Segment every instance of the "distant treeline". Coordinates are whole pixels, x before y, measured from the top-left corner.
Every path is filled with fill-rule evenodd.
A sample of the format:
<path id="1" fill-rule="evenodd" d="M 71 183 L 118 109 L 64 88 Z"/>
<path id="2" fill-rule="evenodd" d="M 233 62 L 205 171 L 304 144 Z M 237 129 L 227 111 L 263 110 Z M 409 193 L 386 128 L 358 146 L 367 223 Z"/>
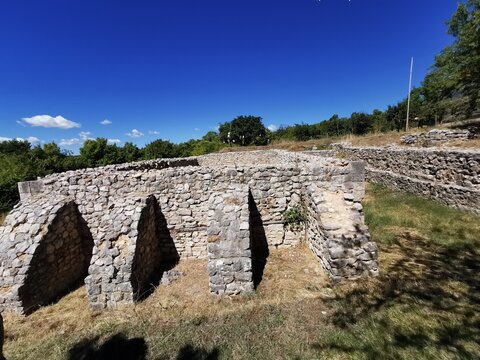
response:
<path id="1" fill-rule="evenodd" d="M 0 143 L 0 211 L 9 210 L 18 200 L 17 182 L 28 180 L 56 172 L 128 162 L 144 159 L 182 157 L 205 154 L 218 151 L 226 146 L 264 145 L 277 141 L 287 140 L 302 141 L 316 138 L 341 136 L 349 134 L 361 135 L 373 132 L 384 132 L 404 129 L 407 115 L 407 98 L 394 105 L 388 106 L 385 111 L 375 110 L 370 113 L 356 112 L 347 117 L 341 117 L 334 115 L 327 120 L 312 124 L 298 124 L 291 126 L 282 126 L 276 131 L 269 131 L 264 125 L 261 118 L 256 116 L 240 116 L 230 121 L 220 124 L 218 132 L 210 131 L 200 139 L 176 144 L 163 140 L 155 140 L 141 149 L 129 141 L 122 146 L 108 144 L 107 139 L 87 140 L 80 149 L 80 155 L 75 155 L 61 150 L 55 143 L 51 143 L 32 147 L 28 142 L 14 140 Z M 434 64 L 420 86 L 412 91 L 410 109 L 411 126 L 431 125 L 446 119 L 460 119 L 472 116 L 480 107 L 480 0 L 469 0 L 459 4 L 456 11 L 447 23 L 448 31 L 455 39 L 453 43 L 436 56 Z"/>

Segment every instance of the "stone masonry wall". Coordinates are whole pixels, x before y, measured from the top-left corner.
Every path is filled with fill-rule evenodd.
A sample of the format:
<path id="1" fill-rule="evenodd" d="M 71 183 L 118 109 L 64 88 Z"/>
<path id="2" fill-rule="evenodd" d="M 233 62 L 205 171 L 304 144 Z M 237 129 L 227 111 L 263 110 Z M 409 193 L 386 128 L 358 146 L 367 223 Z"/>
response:
<path id="1" fill-rule="evenodd" d="M 87 274 L 93 246 L 93 239 L 75 204 L 64 197 L 53 200 L 37 199 L 26 204 L 18 211 L 7 217 L 5 227 L 0 228 L 0 236 L 3 240 L 0 245 L 0 308 L 7 304 L 12 308 L 22 313 L 29 313 L 41 305 L 47 304 L 68 289 L 78 284 Z"/>
<path id="2" fill-rule="evenodd" d="M 433 198 L 447 205 L 480 214 L 480 151 L 472 149 L 409 148 L 393 147 L 356 147 L 340 145 L 336 149 L 345 156 L 351 159 L 364 161 L 366 165 L 366 175 L 368 180 L 414 194 Z"/>
<path id="3" fill-rule="evenodd" d="M 411 144 L 430 145 L 439 143 L 452 141 L 459 140 L 466 140 L 471 139 L 475 137 L 475 133 L 472 132 L 466 129 L 455 129 L 451 130 L 443 129 L 434 129 L 425 133 L 415 134 L 408 134 L 401 137 L 401 142 L 404 144 Z"/>
<path id="4" fill-rule="evenodd" d="M 378 250 L 376 244 L 372 241 L 367 227 L 364 223 L 363 206 L 350 194 L 335 192 L 326 192 L 319 189 L 314 183 L 307 187 L 306 196 L 307 230 L 307 241 L 310 247 L 320 260 L 332 281 L 337 282 L 343 279 L 352 279 L 362 276 L 374 276 L 378 274 Z"/>
<path id="5" fill-rule="evenodd" d="M 7 217 L 5 227 L 0 228 L 0 246 L 6 248 L 0 270 L 3 276 L 0 285 L 0 307 L 25 311 L 18 297 L 18 285 L 25 278 L 14 269 L 30 266 L 36 246 L 44 240 L 46 229 L 54 220 L 57 213 L 65 204 L 74 203 L 78 210 L 79 221 L 84 222 L 93 240 L 90 263 L 85 281 L 90 304 L 95 308 L 110 307 L 135 301 L 173 264 L 180 258 L 211 258 L 215 252 L 208 242 L 208 233 L 212 219 L 212 199 L 223 198 L 221 211 L 228 214 L 226 200 L 229 196 L 238 197 L 239 204 L 233 213 L 241 218 L 232 217 L 222 232 L 240 225 L 242 232 L 223 240 L 244 242 L 256 238 L 265 242 L 264 247 L 283 247 L 295 245 L 300 239 L 283 227 L 283 212 L 290 207 L 302 204 L 307 185 L 315 184 L 319 192 L 344 194 L 355 201 L 360 201 L 364 192 L 363 165 L 341 159 L 321 158 L 303 154 L 294 154 L 283 151 L 247 152 L 177 160 L 145 162 L 74 171 L 50 175 L 28 186 L 29 191 Z M 225 285 L 225 294 L 249 291 L 251 281 L 247 263 L 250 249 L 244 248 L 245 254 L 237 254 L 245 274 L 227 289 L 227 272 L 238 268 L 234 261 L 223 269 L 217 261 L 215 267 L 225 283 L 212 282 L 212 287 Z M 354 276 L 353 272 L 338 275 L 343 277 Z M 19 227 L 26 218 L 29 224 Z M 248 229 L 243 229 L 245 221 L 249 223 Z M 228 258 L 228 252 L 217 256 Z"/>
<path id="6" fill-rule="evenodd" d="M 361 194 L 364 188 L 363 180 L 353 179 L 351 174 L 356 171 L 349 162 L 342 160 L 324 159 L 312 161 L 307 157 L 298 155 L 293 160 L 274 165 L 230 167 L 225 165 L 208 167 L 200 166 L 195 167 L 191 166 L 184 167 L 135 171 L 113 171 L 109 168 L 94 169 L 53 175 L 43 179 L 43 196 L 50 196 L 58 193 L 73 197 L 83 215 L 91 227 L 96 228 L 101 214 L 108 211 L 109 199 L 113 197 L 120 197 L 131 192 L 154 194 L 158 200 L 178 252 L 181 257 L 206 258 L 206 236 L 208 200 L 215 189 L 228 187 L 231 182 L 247 184 L 252 190 L 252 194 L 258 206 L 266 231 L 268 242 L 277 247 L 292 245 L 292 235 L 284 231 L 282 223 L 282 214 L 290 203 L 298 202 L 303 184 L 315 180 L 323 189 L 338 189 Z M 255 151 L 258 162 L 267 162 Z M 269 154 L 266 159 L 270 159 L 273 155 Z M 286 161 L 281 158 L 276 161 Z M 283 157 L 288 157 L 280 152 Z M 236 160 L 240 155 L 235 155 Z"/>
<path id="7" fill-rule="evenodd" d="M 208 235 L 208 269 L 210 288 L 211 293 L 215 295 L 236 295 L 253 291 L 252 260 L 250 238 L 250 217 L 248 200 L 249 196 L 249 190 L 247 186 L 233 183 L 230 188 L 215 194 L 211 198 L 208 213 L 209 218 Z"/>
<path id="8" fill-rule="evenodd" d="M 127 197 L 112 199 L 109 211 L 103 214 L 100 222 L 100 226 L 95 234 L 95 245 L 89 271 L 89 275 L 85 280 L 87 291 L 91 305 L 95 308 L 109 307 L 129 303 L 142 297 L 150 289 L 152 284 L 156 279 L 161 277 L 162 261 L 170 261 L 170 251 L 166 257 L 162 253 L 162 238 L 160 234 L 161 228 L 158 203 L 154 195 L 133 194 Z"/>

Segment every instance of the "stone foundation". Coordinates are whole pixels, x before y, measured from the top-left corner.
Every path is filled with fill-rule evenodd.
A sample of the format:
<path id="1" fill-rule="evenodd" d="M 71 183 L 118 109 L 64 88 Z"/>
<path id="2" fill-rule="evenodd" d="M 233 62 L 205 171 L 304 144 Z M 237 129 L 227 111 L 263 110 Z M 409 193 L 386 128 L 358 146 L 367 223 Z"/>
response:
<path id="1" fill-rule="evenodd" d="M 90 303 L 95 308 L 113 307 L 142 299 L 171 267 L 181 258 L 208 258 L 211 293 L 219 295 L 233 295 L 252 291 L 261 278 L 269 247 L 288 247 L 307 240 L 334 281 L 376 273 L 376 250 L 370 244 L 359 206 L 364 193 L 364 172 L 362 163 L 279 151 L 256 151 L 243 153 L 216 154 L 196 158 L 159 160 L 81 170 L 51 175 L 37 181 L 25 191 L 21 201 L 8 215 L 4 227 L 0 227 L 0 308 L 26 312 L 52 300 L 84 278 Z M 337 212 L 332 214 L 347 225 L 330 234 L 328 229 L 315 223 L 326 216 L 323 207 L 311 201 L 321 195 L 328 199 L 347 199 L 351 202 L 336 206 Z M 294 233 L 283 226 L 283 214 L 289 207 L 309 208 L 309 236 Z M 347 254 L 339 260 L 328 252 L 343 247 Z M 55 287 L 46 279 L 51 271 L 55 271 Z M 310 185 L 316 186 L 313 197 Z M 30 275 L 33 268 L 38 276 Z M 350 228 L 358 225 L 355 233 Z"/>

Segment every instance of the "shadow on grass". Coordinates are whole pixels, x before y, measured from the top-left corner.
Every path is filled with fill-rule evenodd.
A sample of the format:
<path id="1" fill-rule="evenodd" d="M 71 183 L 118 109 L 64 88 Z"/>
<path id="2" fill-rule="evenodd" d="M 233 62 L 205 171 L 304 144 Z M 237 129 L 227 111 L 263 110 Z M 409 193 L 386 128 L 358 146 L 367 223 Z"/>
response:
<path id="1" fill-rule="evenodd" d="M 345 284 L 336 289 L 337 297 L 329 303 L 332 309 L 330 321 L 333 326 L 332 333 L 312 346 L 314 350 L 340 353 L 348 356 L 366 358 L 403 358 L 412 352 L 417 353 L 420 358 L 430 358 L 441 355 L 447 358 L 476 359 L 480 357 L 480 251 L 473 244 L 464 244 L 451 246 L 437 246 L 426 240 L 407 231 L 398 238 L 396 245 L 383 247 L 380 251 L 385 252 L 385 260 L 381 270 L 381 275 L 374 279 L 354 284 Z"/>
<path id="2" fill-rule="evenodd" d="M 190 345 L 185 345 L 187 346 L 182 347 L 179 352 L 176 358 L 178 360 L 217 360 L 219 357 L 219 351 L 216 347 L 213 350 L 209 351 L 199 348 L 194 347 Z"/>
<path id="3" fill-rule="evenodd" d="M 105 359 L 132 360 L 142 360 L 146 358 L 148 346 L 143 338 L 138 338 L 128 339 L 122 334 L 117 334 L 106 340 L 103 344 L 99 345 L 98 344 L 99 337 L 83 340 L 70 349 L 68 360 L 101 360 Z"/>
<path id="4" fill-rule="evenodd" d="M 120 333 L 111 337 L 101 344 L 99 344 L 99 338 L 87 339 L 83 340 L 70 349 L 68 360 L 74 360 L 141 360 L 146 359 L 148 348 L 147 344 L 143 338 L 136 338 L 128 339 L 124 334 Z M 175 359 L 178 360 L 217 360 L 219 357 L 219 351 L 216 347 L 210 351 L 187 344 L 180 349 Z M 166 357 L 154 357 L 158 360 L 171 359 L 171 355 Z"/>

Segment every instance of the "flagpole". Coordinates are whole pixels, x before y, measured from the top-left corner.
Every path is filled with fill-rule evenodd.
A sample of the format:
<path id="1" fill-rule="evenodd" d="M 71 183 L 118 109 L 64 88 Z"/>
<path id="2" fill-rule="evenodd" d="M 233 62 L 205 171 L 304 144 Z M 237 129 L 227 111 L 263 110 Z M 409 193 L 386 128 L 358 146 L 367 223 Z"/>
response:
<path id="1" fill-rule="evenodd" d="M 411 61 L 410 68 L 409 87 L 408 95 L 407 108 L 406 126 L 406 130 L 408 133 L 409 127 L 409 120 L 410 106 L 411 90 L 412 80 L 413 64 L 414 60 L 412 56 Z"/>

